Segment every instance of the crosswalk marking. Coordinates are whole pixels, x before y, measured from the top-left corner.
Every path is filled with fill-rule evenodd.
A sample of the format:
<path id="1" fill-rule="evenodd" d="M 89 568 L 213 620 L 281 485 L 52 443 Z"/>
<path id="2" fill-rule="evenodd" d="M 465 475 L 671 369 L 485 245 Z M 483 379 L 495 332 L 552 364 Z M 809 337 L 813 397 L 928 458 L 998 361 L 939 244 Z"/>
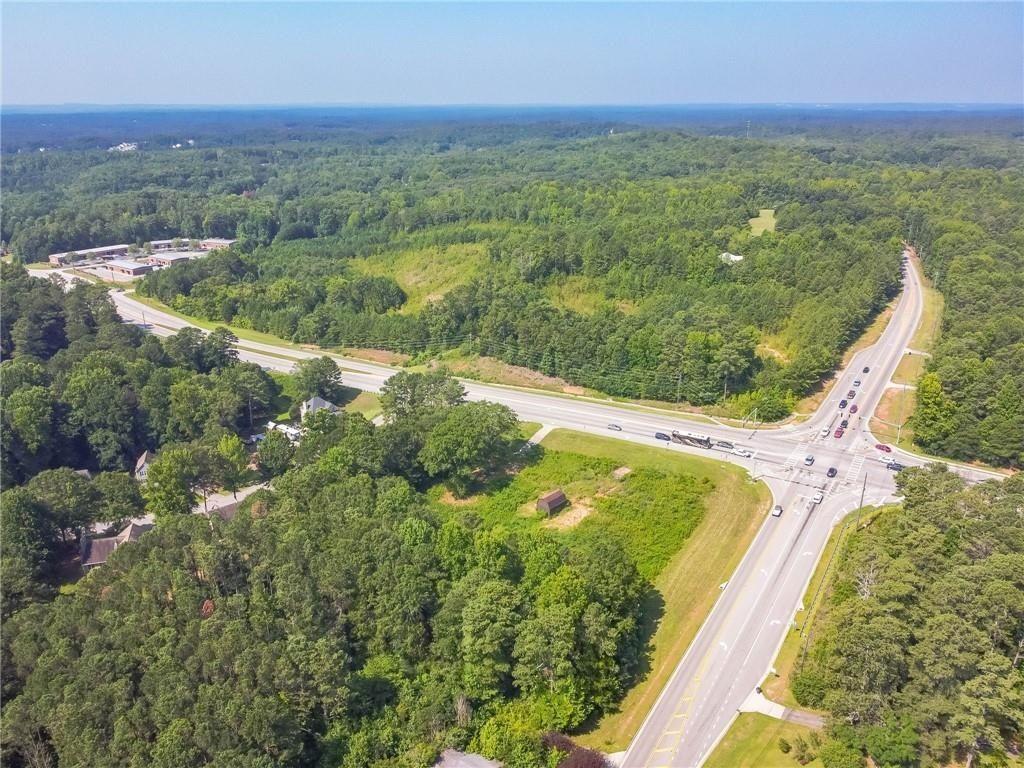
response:
<path id="1" fill-rule="evenodd" d="M 801 442 L 787 458 L 783 465 L 783 469 L 787 470 L 793 468 L 798 460 L 802 460 L 803 457 L 807 455 L 807 442 Z"/>
<path id="2" fill-rule="evenodd" d="M 864 455 L 859 455 L 854 458 L 847 472 L 844 482 L 849 483 L 854 483 L 858 477 L 865 460 Z"/>

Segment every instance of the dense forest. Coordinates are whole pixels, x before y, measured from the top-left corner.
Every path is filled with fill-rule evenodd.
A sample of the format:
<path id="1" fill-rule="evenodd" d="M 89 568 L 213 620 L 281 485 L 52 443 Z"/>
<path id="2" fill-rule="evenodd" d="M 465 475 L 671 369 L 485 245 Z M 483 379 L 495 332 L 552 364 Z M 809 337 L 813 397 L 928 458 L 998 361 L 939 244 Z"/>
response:
<path id="1" fill-rule="evenodd" d="M 728 415 L 781 419 L 835 367 L 843 351 L 899 289 L 897 264 L 904 239 L 917 245 L 929 274 L 948 298 L 940 344 L 921 388 L 922 407 L 914 426 L 921 446 L 940 453 L 1019 467 L 1024 435 L 1024 294 L 1020 274 L 1024 188 L 1012 123 L 991 115 L 934 120 L 934 133 L 923 133 L 920 115 L 815 126 L 814 131 L 775 121 L 768 140 L 697 135 L 715 124 L 710 117 L 681 129 L 612 123 L 438 122 L 426 115 L 391 125 L 290 123 L 290 141 L 273 132 L 260 143 L 118 153 L 79 151 L 5 155 L 4 239 L 16 256 L 31 262 L 53 251 L 182 235 L 238 237 L 233 251 L 150 275 L 138 290 L 189 314 L 329 346 L 369 346 L 424 356 L 448 350 L 494 357 L 609 394 L 717 406 Z M 754 228 L 748 223 L 763 209 L 774 210 L 773 226 Z"/>
<path id="2" fill-rule="evenodd" d="M 971 487 L 939 465 L 902 472 L 896 481 L 905 498 L 901 506 L 885 510 L 851 536 L 838 560 L 823 625 L 819 627 L 804 666 L 794 675 L 793 692 L 802 704 L 825 708 L 833 715 L 830 741 L 822 750 L 830 768 L 862 765 L 863 752 L 884 768 L 950 765 L 1000 765 L 1010 744 L 1019 747 L 1024 730 L 1024 491 L 1022 476 Z"/>

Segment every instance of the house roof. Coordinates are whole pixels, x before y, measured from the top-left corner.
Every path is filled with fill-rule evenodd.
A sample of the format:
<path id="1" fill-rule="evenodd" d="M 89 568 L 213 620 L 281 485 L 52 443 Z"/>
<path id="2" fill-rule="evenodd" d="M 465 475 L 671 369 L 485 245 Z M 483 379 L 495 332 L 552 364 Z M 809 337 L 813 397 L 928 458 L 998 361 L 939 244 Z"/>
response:
<path id="1" fill-rule="evenodd" d="M 106 266 L 129 270 L 142 269 L 144 270 L 151 269 L 151 265 L 139 263 L 139 262 L 122 259 L 113 259 L 106 262 Z"/>
<path id="2" fill-rule="evenodd" d="M 154 454 L 147 450 L 142 453 L 137 460 L 135 466 L 135 473 L 139 471 L 154 458 Z"/>
<path id="3" fill-rule="evenodd" d="M 142 534 L 155 527 L 151 524 L 142 524 L 131 522 L 114 537 L 108 537 L 88 539 L 84 545 L 81 560 L 82 567 L 92 566 L 104 564 L 112 553 L 125 542 L 138 540 Z"/>
<path id="4" fill-rule="evenodd" d="M 337 410 L 337 406 L 330 402 L 319 396 L 313 396 L 301 404 L 304 411 L 310 411 L 315 412 L 326 408 L 333 411 Z"/>

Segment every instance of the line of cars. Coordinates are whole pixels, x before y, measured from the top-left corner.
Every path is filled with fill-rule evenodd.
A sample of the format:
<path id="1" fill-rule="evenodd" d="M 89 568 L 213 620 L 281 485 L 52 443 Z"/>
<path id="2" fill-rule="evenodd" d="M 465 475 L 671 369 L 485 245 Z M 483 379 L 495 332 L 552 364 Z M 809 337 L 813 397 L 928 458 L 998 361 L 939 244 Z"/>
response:
<path id="1" fill-rule="evenodd" d="M 654 437 L 658 440 L 708 449 L 716 448 L 723 450 L 740 457 L 749 458 L 753 456 L 752 452 L 744 448 L 735 446 L 732 442 L 728 441 L 690 433 L 685 433 L 674 430 L 670 433 L 660 432 L 654 432 Z"/>

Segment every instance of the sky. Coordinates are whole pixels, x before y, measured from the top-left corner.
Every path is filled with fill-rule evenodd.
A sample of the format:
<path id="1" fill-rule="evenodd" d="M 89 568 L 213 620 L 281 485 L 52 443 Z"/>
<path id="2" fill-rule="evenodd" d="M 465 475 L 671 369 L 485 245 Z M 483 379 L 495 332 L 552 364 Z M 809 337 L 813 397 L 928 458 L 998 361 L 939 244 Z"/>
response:
<path id="1" fill-rule="evenodd" d="M 5 0 L 0 7 L 3 105 L 110 104 L 265 105 L 276 104 L 510 104 L 863 103 L 1021 103 L 1024 99 L 1024 2 L 988 3 L 795 3 L 459 3 L 141 2 L 48 4 Z"/>

